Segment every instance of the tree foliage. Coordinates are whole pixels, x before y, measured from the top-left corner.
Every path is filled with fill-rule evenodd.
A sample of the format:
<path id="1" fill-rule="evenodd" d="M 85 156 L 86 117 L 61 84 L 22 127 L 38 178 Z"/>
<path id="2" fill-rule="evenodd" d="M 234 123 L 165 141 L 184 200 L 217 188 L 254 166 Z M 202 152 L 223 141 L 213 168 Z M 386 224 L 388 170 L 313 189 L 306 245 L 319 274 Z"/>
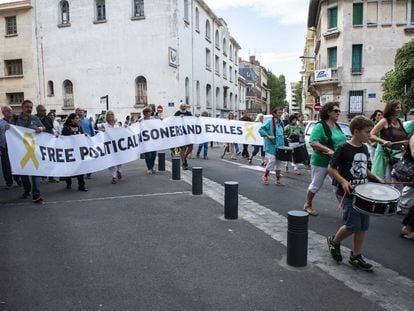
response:
<path id="1" fill-rule="evenodd" d="M 299 107 L 299 111 L 302 112 L 302 81 L 298 81 L 295 86 L 295 90 L 293 96 L 298 107 Z"/>
<path id="2" fill-rule="evenodd" d="M 394 64 L 394 69 L 388 72 L 385 76 L 385 80 L 382 86 L 384 91 L 383 96 L 383 100 L 399 99 L 402 102 L 408 111 L 414 108 L 414 40 L 410 40 L 399 49 L 396 54 Z"/>
<path id="3" fill-rule="evenodd" d="M 286 99 L 286 83 L 285 76 L 283 75 L 275 76 L 269 69 L 267 72 L 268 83 L 268 87 L 270 90 L 270 108 L 271 112 L 275 107 L 281 106 L 286 107 L 287 102 Z"/>

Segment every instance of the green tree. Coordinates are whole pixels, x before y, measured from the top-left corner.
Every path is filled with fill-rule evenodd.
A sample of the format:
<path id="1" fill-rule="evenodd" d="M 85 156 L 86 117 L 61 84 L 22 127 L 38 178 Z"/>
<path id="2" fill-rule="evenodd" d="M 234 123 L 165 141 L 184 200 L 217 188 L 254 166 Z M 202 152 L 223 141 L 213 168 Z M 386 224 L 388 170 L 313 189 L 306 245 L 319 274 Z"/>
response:
<path id="1" fill-rule="evenodd" d="M 286 85 L 285 76 L 283 75 L 279 75 L 278 77 L 275 75 L 269 70 L 267 70 L 268 86 L 270 90 L 270 110 L 272 111 L 275 107 L 280 106 L 286 107 L 287 103 L 286 98 Z"/>
<path id="2" fill-rule="evenodd" d="M 302 112 L 302 81 L 300 81 L 296 83 L 295 90 L 293 96 L 294 99 L 299 108 L 299 111 Z"/>
<path id="3" fill-rule="evenodd" d="M 414 108 L 414 40 L 410 40 L 399 49 L 396 54 L 394 64 L 394 69 L 388 72 L 385 76 L 385 80 L 382 85 L 384 91 L 383 96 L 383 100 L 397 99 L 402 102 L 408 111 Z"/>

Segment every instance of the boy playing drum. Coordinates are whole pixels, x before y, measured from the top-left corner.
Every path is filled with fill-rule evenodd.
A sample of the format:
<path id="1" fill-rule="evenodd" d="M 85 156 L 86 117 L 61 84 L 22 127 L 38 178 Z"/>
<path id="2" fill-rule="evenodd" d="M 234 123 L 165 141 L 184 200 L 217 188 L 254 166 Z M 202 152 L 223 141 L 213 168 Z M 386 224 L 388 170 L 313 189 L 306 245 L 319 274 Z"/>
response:
<path id="1" fill-rule="evenodd" d="M 353 266 L 365 271 L 373 271 L 373 266 L 364 260 L 361 253 L 364 238 L 369 226 L 369 216 L 360 212 L 353 208 L 352 204 L 353 196 L 351 187 L 368 182 L 368 178 L 378 182 L 383 183 L 384 181 L 369 171 L 367 166 L 369 157 L 369 152 L 365 144 L 370 138 L 370 132 L 373 126 L 373 122 L 363 116 L 355 116 L 350 123 L 350 128 L 352 135 L 351 140 L 337 148 L 331 160 L 328 169 L 329 174 L 338 182 L 337 191 L 337 199 L 342 202 L 344 224 L 338 230 L 334 236 L 329 236 L 327 239 L 329 251 L 333 258 L 338 263 L 342 261 L 342 256 L 340 250 L 340 244 L 342 240 L 352 235 L 353 240 L 353 244 L 349 262 Z"/>

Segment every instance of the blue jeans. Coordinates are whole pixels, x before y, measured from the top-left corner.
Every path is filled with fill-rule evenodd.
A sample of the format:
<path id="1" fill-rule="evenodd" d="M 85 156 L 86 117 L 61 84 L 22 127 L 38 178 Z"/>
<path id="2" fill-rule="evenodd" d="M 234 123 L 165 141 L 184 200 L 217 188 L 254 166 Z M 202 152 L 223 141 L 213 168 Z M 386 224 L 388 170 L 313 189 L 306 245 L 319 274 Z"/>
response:
<path id="1" fill-rule="evenodd" d="M 199 144 L 197 152 L 197 155 L 200 155 L 201 151 L 201 150 L 204 146 L 203 155 L 205 157 L 207 157 L 208 149 L 208 144 L 210 143 L 206 142 L 205 143 Z"/>
<path id="2" fill-rule="evenodd" d="M 21 176 L 22 183 L 24 188 L 24 192 L 26 193 L 30 193 L 30 190 L 32 190 L 32 197 L 35 198 L 39 197 L 40 195 L 40 185 L 41 177 L 39 176 L 31 176 L 32 185 L 30 182 L 30 176 Z"/>
<path id="3" fill-rule="evenodd" d="M 369 226 L 369 216 L 365 214 L 361 213 L 354 208 L 352 203 L 353 199 L 352 197 L 345 197 L 343 203 L 342 207 L 343 213 L 343 222 L 347 230 L 354 233 L 356 232 L 367 231 Z M 338 200 L 339 202 L 342 198 L 337 195 Z"/>
<path id="4" fill-rule="evenodd" d="M 145 159 L 146 165 L 148 170 L 152 170 L 154 167 L 156 156 L 157 152 L 155 151 L 151 152 L 146 152 L 145 155 Z"/>
<path id="5" fill-rule="evenodd" d="M 235 150 L 236 155 L 239 151 L 239 147 L 237 143 L 234 144 Z"/>

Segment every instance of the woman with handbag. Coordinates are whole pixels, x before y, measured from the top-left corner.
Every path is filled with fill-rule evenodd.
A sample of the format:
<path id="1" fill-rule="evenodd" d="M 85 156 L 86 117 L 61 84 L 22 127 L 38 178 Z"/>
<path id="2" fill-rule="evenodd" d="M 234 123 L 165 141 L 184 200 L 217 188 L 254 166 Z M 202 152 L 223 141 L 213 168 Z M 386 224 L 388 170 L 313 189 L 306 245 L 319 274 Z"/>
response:
<path id="1" fill-rule="evenodd" d="M 321 121 L 316 124 L 313 129 L 309 140 L 310 144 L 313 149 L 310 162 L 311 166 L 311 182 L 308 188 L 304 210 L 310 215 L 315 216 L 319 215 L 318 211 L 312 207 L 312 203 L 315 196 L 322 186 L 328 173 L 328 165 L 335 150 L 342 144 L 346 142 L 346 137 L 337 123 L 340 114 L 339 103 L 337 102 L 327 102 L 322 108 L 320 112 L 320 117 Z"/>
<path id="2" fill-rule="evenodd" d="M 401 152 L 404 147 L 404 141 L 406 141 L 408 136 L 404 128 L 402 122 L 397 118 L 403 111 L 403 107 L 401 102 L 397 100 L 391 100 L 386 104 L 383 116 L 385 117 L 377 123 L 371 131 L 371 141 L 375 141 L 379 143 L 377 146 L 375 158 L 371 170 L 374 174 L 385 180 L 390 181 L 391 179 L 390 173 L 392 162 L 395 158 L 394 157 Z M 380 137 L 376 136 L 380 132 Z"/>
<path id="3" fill-rule="evenodd" d="M 281 146 L 285 146 L 285 138 L 283 122 L 281 118 L 283 111 L 283 107 L 275 107 L 272 112 L 272 118 L 266 120 L 260 128 L 259 133 L 264 139 L 264 150 L 266 155 L 267 161 L 264 174 L 262 177 L 263 184 L 268 185 L 269 183 L 269 179 L 270 171 L 275 170 L 276 177 L 275 184 L 278 186 L 284 186 L 281 180 L 281 166 L 282 162 L 276 158 L 277 148 Z"/>

